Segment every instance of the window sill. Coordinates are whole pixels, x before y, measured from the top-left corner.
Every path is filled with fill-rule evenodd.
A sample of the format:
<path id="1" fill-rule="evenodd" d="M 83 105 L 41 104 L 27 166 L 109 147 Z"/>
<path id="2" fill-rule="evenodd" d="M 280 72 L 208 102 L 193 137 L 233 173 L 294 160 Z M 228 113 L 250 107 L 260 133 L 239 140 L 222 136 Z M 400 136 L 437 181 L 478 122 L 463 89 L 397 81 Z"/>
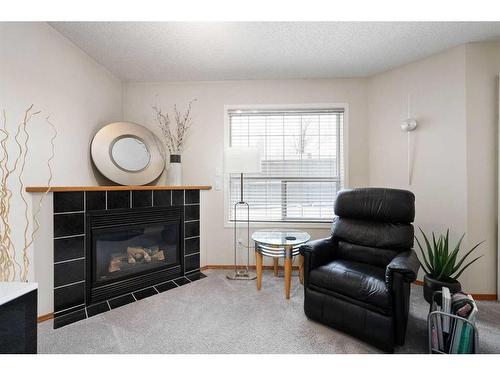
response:
<path id="1" fill-rule="evenodd" d="M 282 222 L 250 222 L 250 228 L 258 229 L 269 228 L 267 229 L 282 228 L 305 229 L 328 229 L 331 227 L 331 223 L 304 223 L 296 222 L 298 223 Z M 223 228 L 234 228 L 234 222 L 230 222 L 226 221 Z M 238 227 L 241 228 L 246 227 L 246 222 L 238 221 Z"/>

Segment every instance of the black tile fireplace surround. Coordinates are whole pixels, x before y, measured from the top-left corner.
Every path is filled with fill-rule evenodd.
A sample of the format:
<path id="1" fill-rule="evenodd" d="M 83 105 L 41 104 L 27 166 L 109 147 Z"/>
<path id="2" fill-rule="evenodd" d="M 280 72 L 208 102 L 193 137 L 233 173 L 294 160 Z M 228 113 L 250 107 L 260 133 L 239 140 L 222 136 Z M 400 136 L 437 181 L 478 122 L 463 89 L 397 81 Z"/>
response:
<path id="1" fill-rule="evenodd" d="M 77 191 L 53 193 L 54 207 L 54 329 L 77 321 L 200 279 L 205 277 L 200 271 L 200 235 L 199 218 L 200 190 L 122 190 L 118 191 Z"/>

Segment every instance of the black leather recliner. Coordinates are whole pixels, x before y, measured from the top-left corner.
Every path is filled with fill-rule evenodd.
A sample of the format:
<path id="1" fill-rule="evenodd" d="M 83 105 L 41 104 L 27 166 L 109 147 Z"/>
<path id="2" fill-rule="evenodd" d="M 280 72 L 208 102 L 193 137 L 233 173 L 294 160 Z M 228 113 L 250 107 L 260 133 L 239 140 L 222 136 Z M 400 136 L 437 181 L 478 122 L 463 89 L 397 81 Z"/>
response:
<path id="1" fill-rule="evenodd" d="M 413 248 L 414 229 L 412 224 L 415 212 L 414 205 L 415 198 L 413 193 L 403 190 L 380 188 L 360 188 L 339 192 L 335 204 L 335 216 L 332 226 L 332 233 L 330 238 L 312 241 L 302 246 L 300 251 L 304 258 L 304 289 L 305 293 L 304 310 L 308 318 L 341 330 L 360 338 L 388 352 L 392 352 L 395 345 L 404 345 L 408 316 L 410 292 L 410 283 L 415 280 L 419 267 L 419 263 Z"/>

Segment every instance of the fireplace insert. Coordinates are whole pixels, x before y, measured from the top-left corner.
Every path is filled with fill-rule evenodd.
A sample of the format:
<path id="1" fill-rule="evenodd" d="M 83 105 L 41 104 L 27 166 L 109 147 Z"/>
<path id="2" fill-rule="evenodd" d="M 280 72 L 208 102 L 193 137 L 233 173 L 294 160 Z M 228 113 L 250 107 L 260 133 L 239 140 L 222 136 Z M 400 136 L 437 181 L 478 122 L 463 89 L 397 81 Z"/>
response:
<path id="1" fill-rule="evenodd" d="M 132 209 L 97 211 L 87 212 L 87 260 L 86 280 L 87 290 L 86 301 L 87 305 L 160 283 L 182 275 L 183 247 L 183 215 L 181 207 L 172 207 L 158 208 L 151 207 L 142 209 Z"/>

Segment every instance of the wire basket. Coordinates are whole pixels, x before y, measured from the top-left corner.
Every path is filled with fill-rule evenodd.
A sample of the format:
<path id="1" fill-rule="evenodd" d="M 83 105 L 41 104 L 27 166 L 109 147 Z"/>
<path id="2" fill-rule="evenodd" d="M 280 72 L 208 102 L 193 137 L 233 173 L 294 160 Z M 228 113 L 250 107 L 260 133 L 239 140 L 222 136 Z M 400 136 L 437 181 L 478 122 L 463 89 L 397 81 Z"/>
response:
<path id="1" fill-rule="evenodd" d="M 430 354 L 450 354 L 451 346 L 447 350 L 441 350 L 437 347 L 433 346 L 432 333 L 432 329 L 433 323 L 437 325 L 437 319 L 439 318 L 448 317 L 450 320 L 450 327 L 454 327 L 456 323 L 460 320 L 470 327 L 472 331 L 472 349 L 470 354 L 474 354 L 478 352 L 479 345 L 478 342 L 478 331 L 474 323 L 471 322 L 467 319 L 457 315 L 435 310 L 432 309 L 434 304 L 431 304 L 430 311 L 428 315 L 427 321 L 428 335 L 428 346 Z M 436 301 L 439 306 L 441 306 L 441 299 L 442 291 L 437 291 L 433 293 L 432 301 Z"/>

